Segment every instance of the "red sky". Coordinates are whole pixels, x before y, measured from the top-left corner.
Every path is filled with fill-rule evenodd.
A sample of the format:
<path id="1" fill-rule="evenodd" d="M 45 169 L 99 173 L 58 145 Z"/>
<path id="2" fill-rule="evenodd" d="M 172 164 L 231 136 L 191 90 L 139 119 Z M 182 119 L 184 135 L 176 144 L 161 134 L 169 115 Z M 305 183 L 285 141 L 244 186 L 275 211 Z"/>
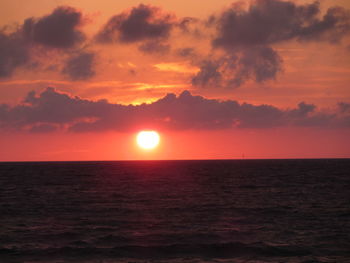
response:
<path id="1" fill-rule="evenodd" d="M 350 1 L 290 1 L 274 0 L 252 1 L 201 1 L 200 6 L 196 0 L 176 1 L 133 1 L 39 0 L 25 2 L 18 0 L 3 0 L 0 5 L 3 14 L 0 19 L 0 161 L 63 160 L 174 159 L 241 158 L 243 153 L 248 158 L 305 158 L 350 157 L 350 12 Z M 161 133 L 161 144 L 156 150 L 144 152 L 135 145 L 136 132 L 144 129 L 155 129 Z"/>

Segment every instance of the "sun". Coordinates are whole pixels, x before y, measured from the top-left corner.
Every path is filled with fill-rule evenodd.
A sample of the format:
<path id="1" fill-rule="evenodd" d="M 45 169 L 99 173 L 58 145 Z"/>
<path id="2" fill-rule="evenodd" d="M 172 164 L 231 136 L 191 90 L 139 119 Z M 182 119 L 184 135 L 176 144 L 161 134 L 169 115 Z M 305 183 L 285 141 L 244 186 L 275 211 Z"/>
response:
<path id="1" fill-rule="evenodd" d="M 148 150 L 153 149 L 158 146 L 160 139 L 160 138 L 159 134 L 155 131 L 142 131 L 137 134 L 137 143 L 141 148 L 146 149 Z"/>

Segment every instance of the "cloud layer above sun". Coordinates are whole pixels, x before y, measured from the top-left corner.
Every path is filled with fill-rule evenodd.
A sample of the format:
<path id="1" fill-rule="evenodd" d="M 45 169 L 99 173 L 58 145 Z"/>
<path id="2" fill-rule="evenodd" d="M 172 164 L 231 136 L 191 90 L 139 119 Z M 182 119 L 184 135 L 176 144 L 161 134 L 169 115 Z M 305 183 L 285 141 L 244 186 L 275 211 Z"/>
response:
<path id="1" fill-rule="evenodd" d="M 175 0 L 116 1 L 104 0 L 38 0 L 34 1 L 1 0 L 0 31 L 0 160 L 70 160 L 145 159 L 144 152 L 135 147 L 135 135 L 141 130 L 155 130 L 162 136 L 161 144 L 151 157 L 157 159 L 229 158 L 240 157 L 243 152 L 250 158 L 300 158 L 349 157 L 350 105 L 350 2 L 346 0 Z"/>
<path id="2" fill-rule="evenodd" d="M 3 25 L 0 30 L 0 87 L 3 94 L 20 94 L 9 103 L 0 101 L 0 129 L 10 131 L 50 132 L 59 130 L 77 132 L 114 130 L 127 131 L 145 127 L 174 130 L 207 130 L 233 128 L 269 128 L 286 126 L 332 128 L 349 127 L 349 101 L 347 64 L 333 65 L 325 57 L 321 63 L 308 62 L 309 56 L 314 59 L 321 53 L 336 54 L 335 63 L 350 55 L 350 10 L 341 6 L 324 6 L 318 1 L 255 0 L 235 2 L 204 17 L 180 16 L 174 11 L 165 10 L 161 7 L 141 3 L 116 12 L 97 25 L 94 18 L 80 9 L 72 6 L 59 6 L 40 16 L 28 17 L 14 25 Z M 319 103 L 290 103 L 293 107 L 279 107 L 254 101 L 255 95 L 265 91 L 258 90 L 259 85 L 275 83 L 287 70 L 289 75 L 271 97 L 276 97 L 275 101 L 287 100 L 295 91 L 302 95 L 312 90 L 310 97 L 321 100 L 336 90 L 341 94 L 333 98 L 333 108 L 324 109 Z M 127 105 L 121 102 L 121 96 L 132 97 L 139 105 Z M 243 100 L 234 98 L 237 91 L 248 94 Z M 192 94 L 204 94 L 227 99 L 210 99 Z M 114 96 L 111 103 L 111 95 L 117 88 L 120 96 Z M 35 91 L 29 92 L 30 86 L 36 82 Z M 57 88 L 45 88 L 56 84 L 61 85 Z M 316 74 L 311 71 L 315 68 L 319 70 Z M 26 99 L 18 102 L 27 93 Z M 98 99 L 90 94 L 99 94 Z M 299 102 L 308 99 L 298 98 Z M 150 100 L 143 100 L 147 95 Z M 153 103 L 140 104 L 145 101 Z M 23 90 L 19 93 L 18 86 Z"/>
<path id="3" fill-rule="evenodd" d="M 283 70 L 287 62 L 283 60 L 279 50 L 275 46 L 281 44 L 297 42 L 302 43 L 327 43 L 344 48 L 344 40 L 350 31 L 350 13 L 346 8 L 337 6 L 322 9 L 321 3 L 317 1 L 303 4 L 298 4 L 292 1 L 272 0 L 261 0 L 245 4 L 245 2 L 236 2 L 220 11 L 213 11 L 212 15 L 204 18 L 188 17 L 179 17 L 173 12 L 164 10 L 160 7 L 144 4 L 137 5 L 113 15 L 93 32 L 87 32 L 86 28 L 92 21 L 81 11 L 71 6 L 59 6 L 49 13 L 40 17 L 29 17 L 15 26 L 4 26 L 0 32 L 0 78 L 7 79 L 16 76 L 18 70 L 55 73 L 61 78 L 74 81 L 89 80 L 103 75 L 114 56 L 125 56 L 125 49 L 130 48 L 129 54 L 141 57 L 146 56 L 154 62 L 185 62 L 197 70 L 188 72 L 186 82 L 194 88 L 237 88 L 249 81 L 260 83 L 275 79 Z M 129 68 L 130 77 L 138 73 L 136 69 Z M 119 70 L 112 67 L 111 72 Z"/>
<path id="4" fill-rule="evenodd" d="M 70 96 L 59 92 L 52 88 L 48 88 L 41 93 L 30 92 L 21 104 L 14 106 L 0 105 L 0 129 L 7 131 L 43 132 L 64 131 L 76 132 L 133 131 L 148 128 L 163 130 L 206 130 L 235 128 L 239 129 L 248 128 L 261 129 L 279 127 L 308 127 L 331 128 L 350 128 L 350 103 L 339 103 L 335 109 L 326 111 L 318 109 L 315 105 L 301 102 L 295 108 L 287 109 L 280 109 L 271 105 L 254 105 L 247 103 L 239 103 L 233 100 L 220 101 L 199 96 L 194 96 L 186 90 L 178 96 L 174 94 L 169 94 L 151 104 L 131 105 L 113 104 L 105 100 L 93 101 Z"/>

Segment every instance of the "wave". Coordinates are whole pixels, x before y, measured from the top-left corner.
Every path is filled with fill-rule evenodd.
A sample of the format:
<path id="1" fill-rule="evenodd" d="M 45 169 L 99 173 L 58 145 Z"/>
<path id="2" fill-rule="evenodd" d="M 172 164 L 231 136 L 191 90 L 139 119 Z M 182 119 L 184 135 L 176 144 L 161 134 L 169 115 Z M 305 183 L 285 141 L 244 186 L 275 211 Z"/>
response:
<path id="1" fill-rule="evenodd" d="M 202 244 L 198 245 L 188 244 L 178 244 L 163 246 L 120 246 L 112 248 L 105 248 L 87 247 L 83 248 L 71 247 L 52 248 L 28 250 L 21 250 L 17 248 L 7 249 L 4 248 L 0 249 L 0 255 L 5 256 L 44 256 L 52 258 L 59 258 L 61 254 L 69 258 L 74 257 L 78 258 L 90 256 L 109 258 L 162 258 L 185 257 L 198 257 L 219 258 L 231 258 L 244 256 L 269 257 L 293 257 L 306 256 L 313 253 L 308 249 L 296 246 L 270 246 L 263 243 L 247 244 L 236 242 L 234 243 L 212 244 Z"/>

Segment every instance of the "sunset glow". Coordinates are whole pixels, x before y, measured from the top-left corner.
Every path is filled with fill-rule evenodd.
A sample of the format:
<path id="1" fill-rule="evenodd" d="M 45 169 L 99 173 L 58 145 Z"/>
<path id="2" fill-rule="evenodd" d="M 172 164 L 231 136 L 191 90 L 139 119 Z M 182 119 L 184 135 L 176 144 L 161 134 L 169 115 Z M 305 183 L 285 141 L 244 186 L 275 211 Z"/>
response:
<path id="1" fill-rule="evenodd" d="M 350 0 L 106 0 L 0 0 L 0 181 L 0 262 L 87 262 L 248 262 L 350 262 L 349 239 L 342 233 L 350 233 L 349 207 L 350 133 Z"/>
<path id="2" fill-rule="evenodd" d="M 241 158 L 242 154 L 247 158 L 337 158 L 350 157 L 350 89 L 350 0 L 253 0 L 245 1 L 233 0 L 203 1 L 193 0 L 117 1 L 67 0 L 63 1 L 47 0 L 28 1 L 16 0 L 2 0 L 0 6 L 3 14 L 0 19 L 0 161 L 47 160 L 77 160 L 194 159 Z M 143 143 L 136 142 L 135 133 L 146 129 L 162 131 L 161 146 L 146 139 Z"/>

